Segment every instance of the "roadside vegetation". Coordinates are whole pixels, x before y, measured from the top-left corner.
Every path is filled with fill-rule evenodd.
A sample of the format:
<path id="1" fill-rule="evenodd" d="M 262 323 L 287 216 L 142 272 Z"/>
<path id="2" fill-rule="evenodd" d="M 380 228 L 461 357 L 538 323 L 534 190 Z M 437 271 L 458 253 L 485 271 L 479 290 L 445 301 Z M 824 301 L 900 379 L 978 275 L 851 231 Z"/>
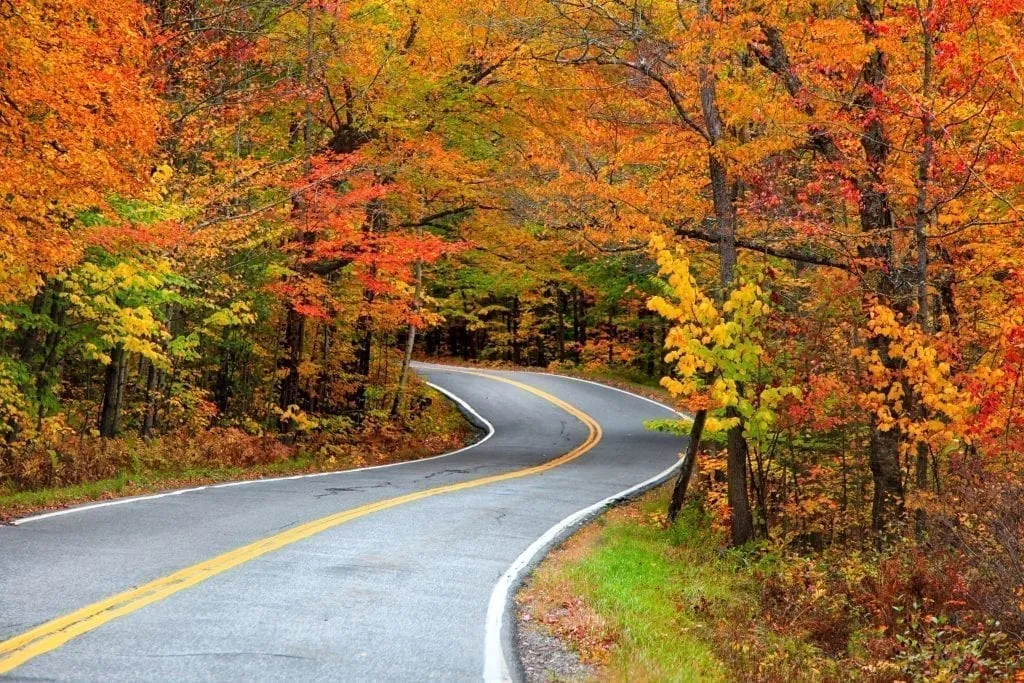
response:
<path id="1" fill-rule="evenodd" d="M 404 461 L 434 455 L 461 447 L 476 438 L 477 432 L 450 400 L 415 380 L 409 390 L 416 408 L 402 425 L 370 421 L 357 430 L 315 431 L 284 443 L 276 435 L 246 432 L 236 427 L 213 427 L 193 432 L 185 428 L 147 440 L 136 435 L 106 440 L 90 434 L 71 434 L 52 444 L 37 443 L 17 456 L 18 469 L 7 473 L 0 488 L 0 522 L 35 512 L 84 502 L 227 481 L 349 469 Z"/>
<path id="2" fill-rule="evenodd" d="M 663 487 L 628 505 L 613 510 L 568 540 L 535 570 L 518 596 L 518 629 L 537 629 L 552 634 L 594 669 L 594 679 L 621 681 L 890 681 L 895 680 L 976 681 L 1012 678 L 1024 664 L 1020 641 L 1000 630 L 978 601 L 980 572 L 962 584 L 946 558 L 928 557 L 902 544 L 878 553 L 868 548 L 853 552 L 808 553 L 769 543 L 728 550 L 725 529 L 718 529 L 700 502 L 689 504 L 674 524 L 668 525 L 664 511 L 672 491 Z"/>

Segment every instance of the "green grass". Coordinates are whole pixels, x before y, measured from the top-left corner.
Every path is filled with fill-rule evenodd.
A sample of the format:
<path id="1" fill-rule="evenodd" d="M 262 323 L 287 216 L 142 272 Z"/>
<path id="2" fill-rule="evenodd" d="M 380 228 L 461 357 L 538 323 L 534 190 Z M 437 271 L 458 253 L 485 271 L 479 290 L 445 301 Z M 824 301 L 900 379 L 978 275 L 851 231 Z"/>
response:
<path id="1" fill-rule="evenodd" d="M 597 612 L 615 624 L 620 638 L 612 653 L 609 670 L 613 678 L 670 681 L 728 681 L 727 669 L 719 658 L 714 645 L 712 615 L 735 612 L 752 601 L 751 586 L 737 575 L 734 564 L 720 556 L 720 540 L 708 531 L 706 521 L 692 511 L 671 530 L 628 517 L 613 518 L 604 524 L 596 549 L 567 570 L 569 577 Z M 645 515 L 664 510 L 664 499 L 659 496 L 642 500 L 638 509 Z"/>
<path id="2" fill-rule="evenodd" d="M 128 474 L 122 474 L 117 477 L 66 487 L 31 491 L 24 491 L 9 493 L 0 493 L 0 509 L 10 508 L 14 509 L 44 507 L 59 505 L 72 501 L 87 500 L 95 500 L 109 493 L 118 493 L 124 490 L 128 484 L 129 478 Z"/>
<path id="3" fill-rule="evenodd" d="M 813 646 L 794 637 L 782 635 L 765 626 L 760 604 L 761 579 L 772 570 L 772 557 L 755 548 L 727 551 L 722 537 L 712 530 L 709 517 L 695 508 L 686 508 L 677 523 L 667 529 L 663 523 L 670 487 L 664 486 L 623 508 L 615 509 L 568 541 L 539 566 L 519 599 L 525 609 L 593 663 L 600 664 L 599 680 L 688 682 L 749 680 L 799 682 L 843 679 L 842 673 Z"/>

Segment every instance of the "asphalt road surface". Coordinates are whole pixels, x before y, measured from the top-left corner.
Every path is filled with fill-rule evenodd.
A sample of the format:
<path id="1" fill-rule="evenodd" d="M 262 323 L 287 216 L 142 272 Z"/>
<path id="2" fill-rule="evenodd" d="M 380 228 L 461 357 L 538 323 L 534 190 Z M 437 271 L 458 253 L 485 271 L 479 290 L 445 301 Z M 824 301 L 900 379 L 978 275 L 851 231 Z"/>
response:
<path id="1" fill-rule="evenodd" d="M 214 487 L 90 508 L 0 527 L 0 670 L 13 680 L 327 680 L 366 681 L 479 680 L 483 674 L 485 618 L 492 589 L 516 558 L 553 525 L 582 508 L 661 473 L 678 459 L 679 438 L 646 431 L 643 420 L 669 416 L 667 409 L 612 389 L 557 376 L 487 371 L 488 377 L 438 366 L 418 366 L 418 373 L 461 398 L 493 426 L 494 434 L 483 443 L 454 455 L 377 469 Z M 513 473 L 546 464 L 554 465 L 519 477 Z"/>

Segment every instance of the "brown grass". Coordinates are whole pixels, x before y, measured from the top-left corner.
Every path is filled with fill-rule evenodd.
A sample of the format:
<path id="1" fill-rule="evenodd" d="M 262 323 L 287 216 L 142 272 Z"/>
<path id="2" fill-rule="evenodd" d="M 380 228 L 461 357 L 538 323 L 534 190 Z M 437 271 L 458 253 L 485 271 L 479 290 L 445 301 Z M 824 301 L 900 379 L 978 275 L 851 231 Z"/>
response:
<path id="1" fill-rule="evenodd" d="M 568 644 L 585 663 L 599 666 L 607 663 L 609 650 L 618 639 L 617 626 L 588 605 L 578 593 L 576 585 L 564 574 L 563 568 L 577 564 L 595 548 L 601 537 L 601 528 L 597 525 L 589 525 L 571 537 L 551 553 L 529 578 L 517 595 L 519 618 L 524 621 L 542 625 L 546 631 Z"/>

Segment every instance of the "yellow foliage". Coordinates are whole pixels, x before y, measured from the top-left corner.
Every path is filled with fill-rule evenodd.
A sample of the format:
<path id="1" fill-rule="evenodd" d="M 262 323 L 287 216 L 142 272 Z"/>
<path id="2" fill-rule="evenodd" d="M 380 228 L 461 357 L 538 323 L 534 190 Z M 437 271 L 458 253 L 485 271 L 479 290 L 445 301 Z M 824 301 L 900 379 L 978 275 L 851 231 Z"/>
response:
<path id="1" fill-rule="evenodd" d="M 766 292 L 755 282 L 740 282 L 720 308 L 701 291 L 690 271 L 690 261 L 682 251 L 669 249 L 661 235 L 650 239 L 662 276 L 668 280 L 675 301 L 656 296 L 648 302 L 649 308 L 673 323 L 665 338 L 666 361 L 672 364 L 675 376 L 662 378 L 661 383 L 673 396 L 720 411 L 726 408 L 735 408 L 740 417 L 723 417 L 711 413 L 704 428 L 709 432 L 720 432 L 742 424 L 746 437 L 755 439 L 764 436 L 776 419 L 776 410 L 787 397 L 801 395 L 798 388 L 789 386 L 769 387 L 757 392 L 755 378 L 767 359 L 761 342 L 763 321 L 770 313 Z"/>
<path id="2" fill-rule="evenodd" d="M 866 369 L 869 381 L 874 390 L 860 394 L 860 404 L 874 414 L 880 431 L 888 432 L 896 428 L 905 438 L 900 441 L 904 453 L 911 453 L 920 443 L 939 450 L 959 440 L 958 434 L 964 431 L 957 426 L 969 417 L 971 403 L 952 379 L 950 363 L 941 359 L 935 338 L 925 334 L 917 323 L 904 323 L 893 309 L 876 303 L 869 311 L 868 332 L 872 338 L 884 340 L 890 363 L 884 363 L 877 350 L 858 349 L 857 357 L 866 360 Z M 913 396 L 906 395 L 909 388 Z"/>

